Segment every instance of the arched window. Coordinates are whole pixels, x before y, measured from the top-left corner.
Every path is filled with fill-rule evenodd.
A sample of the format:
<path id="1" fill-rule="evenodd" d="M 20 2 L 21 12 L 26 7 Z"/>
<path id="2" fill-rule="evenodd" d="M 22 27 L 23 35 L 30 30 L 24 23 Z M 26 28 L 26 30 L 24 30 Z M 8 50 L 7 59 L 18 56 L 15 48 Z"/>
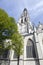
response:
<path id="1" fill-rule="evenodd" d="M 23 19 L 21 19 L 21 23 L 23 23 Z"/>
<path id="2" fill-rule="evenodd" d="M 28 39 L 26 49 L 26 57 L 29 58 L 35 58 L 36 57 L 34 45 L 33 41 L 30 39 Z"/>
<path id="3" fill-rule="evenodd" d="M 25 17 L 24 20 L 24 22 L 27 22 L 27 17 Z"/>

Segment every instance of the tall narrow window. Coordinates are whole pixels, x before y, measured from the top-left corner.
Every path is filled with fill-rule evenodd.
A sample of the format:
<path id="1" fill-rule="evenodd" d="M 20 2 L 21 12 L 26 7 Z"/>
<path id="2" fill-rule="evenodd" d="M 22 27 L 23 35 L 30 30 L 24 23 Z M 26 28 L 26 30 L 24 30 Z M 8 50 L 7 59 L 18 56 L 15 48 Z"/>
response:
<path id="1" fill-rule="evenodd" d="M 21 19 L 21 23 L 23 23 L 23 19 Z"/>
<path id="2" fill-rule="evenodd" d="M 17 55 L 15 51 L 14 54 L 13 58 L 17 58 Z"/>
<path id="3" fill-rule="evenodd" d="M 7 50 L 4 51 L 3 58 L 8 58 L 8 54 L 9 50 L 5 49 Z"/>
<path id="4" fill-rule="evenodd" d="M 27 58 L 35 58 L 36 57 L 35 53 L 34 44 L 31 39 L 28 39 L 26 49 L 26 51 L 27 55 L 26 53 Z"/>
<path id="5" fill-rule="evenodd" d="M 25 16 L 24 21 L 27 22 L 27 18 Z"/>

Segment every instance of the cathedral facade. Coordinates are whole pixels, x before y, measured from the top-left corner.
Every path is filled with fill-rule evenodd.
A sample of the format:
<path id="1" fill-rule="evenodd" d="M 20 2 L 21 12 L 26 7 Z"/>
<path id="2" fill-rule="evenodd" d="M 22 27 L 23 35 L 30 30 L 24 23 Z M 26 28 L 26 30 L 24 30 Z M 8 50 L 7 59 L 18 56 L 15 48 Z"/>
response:
<path id="1" fill-rule="evenodd" d="M 23 51 L 24 49 L 23 55 L 21 55 L 19 61 L 20 61 L 19 64 L 22 65 L 43 65 L 43 24 L 39 23 L 40 24 L 36 27 L 30 20 L 30 18 L 27 10 L 26 7 L 23 11 L 23 13 L 21 15 L 19 20 L 18 21 L 17 26 L 18 24 L 18 29 L 19 33 L 23 36 L 24 44 Z M 10 52 L 10 57 L 9 55 L 11 62 L 10 60 L 10 65 L 17 65 L 17 59 L 16 55 L 12 49 Z M 6 65 L 8 65 L 7 62 Z M 4 65 L 3 63 L 2 65 Z"/>
<path id="2" fill-rule="evenodd" d="M 43 24 L 39 23 L 39 24 L 36 28 L 35 26 L 30 20 L 28 12 L 26 8 L 23 10 L 23 12 L 18 22 L 18 28 L 19 32 L 24 38 L 24 51 L 23 56 L 22 60 L 23 58 L 23 62 L 24 64 L 22 65 L 43 65 Z M 20 63 L 20 65 L 21 65 L 21 64 Z"/>

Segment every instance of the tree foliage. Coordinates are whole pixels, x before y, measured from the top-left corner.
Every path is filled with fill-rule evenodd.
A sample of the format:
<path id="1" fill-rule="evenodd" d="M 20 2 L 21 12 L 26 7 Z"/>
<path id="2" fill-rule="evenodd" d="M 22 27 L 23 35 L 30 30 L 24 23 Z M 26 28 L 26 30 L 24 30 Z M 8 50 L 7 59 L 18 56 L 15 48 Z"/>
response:
<path id="1" fill-rule="evenodd" d="M 17 65 L 19 65 L 19 59 L 21 54 L 22 56 L 23 52 L 23 37 L 18 33 L 16 33 L 12 35 L 12 46 L 13 44 L 12 48 L 15 52 L 16 53 L 18 62 Z"/>
<path id="2" fill-rule="evenodd" d="M 12 39 L 13 49 L 13 51 L 14 49 L 18 57 L 18 54 L 20 56 L 23 52 L 23 37 L 18 33 L 16 33 L 12 35 Z"/>
<path id="3" fill-rule="evenodd" d="M 9 16 L 4 10 L 0 9 L 0 50 L 1 54 L 0 52 L 1 55 L 3 53 L 5 49 L 10 49 L 12 48 L 16 53 L 17 54 L 18 64 L 19 65 L 19 60 L 20 56 L 23 52 L 23 39 L 21 35 L 19 34 L 17 25 L 14 18 L 13 17 L 9 17 Z M 6 43 L 6 48 L 4 46 L 4 41 L 7 39 L 11 40 L 12 43 L 8 42 L 10 43 Z M 8 46 L 7 47 L 7 45 L 8 45 Z"/>
<path id="4" fill-rule="evenodd" d="M 9 16 L 3 9 L 0 9 L 0 50 L 1 52 L 4 48 L 4 40 L 9 39 L 11 39 L 12 34 L 16 32 L 18 32 L 17 27 L 17 25 L 14 18 L 10 17 Z"/>

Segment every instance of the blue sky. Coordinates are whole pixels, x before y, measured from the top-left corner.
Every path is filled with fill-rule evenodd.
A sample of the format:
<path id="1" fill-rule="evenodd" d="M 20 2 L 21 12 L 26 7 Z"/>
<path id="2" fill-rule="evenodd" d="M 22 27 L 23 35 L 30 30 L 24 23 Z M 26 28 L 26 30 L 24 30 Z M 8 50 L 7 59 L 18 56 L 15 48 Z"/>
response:
<path id="1" fill-rule="evenodd" d="M 16 19 L 17 22 L 20 17 L 20 15 L 21 15 L 24 8 L 28 8 L 27 9 L 29 13 L 30 19 L 30 21 L 35 23 L 37 25 L 39 21 L 42 23 L 43 23 L 43 0 L 0 0 L 0 8 L 4 9 L 8 14 Z"/>

